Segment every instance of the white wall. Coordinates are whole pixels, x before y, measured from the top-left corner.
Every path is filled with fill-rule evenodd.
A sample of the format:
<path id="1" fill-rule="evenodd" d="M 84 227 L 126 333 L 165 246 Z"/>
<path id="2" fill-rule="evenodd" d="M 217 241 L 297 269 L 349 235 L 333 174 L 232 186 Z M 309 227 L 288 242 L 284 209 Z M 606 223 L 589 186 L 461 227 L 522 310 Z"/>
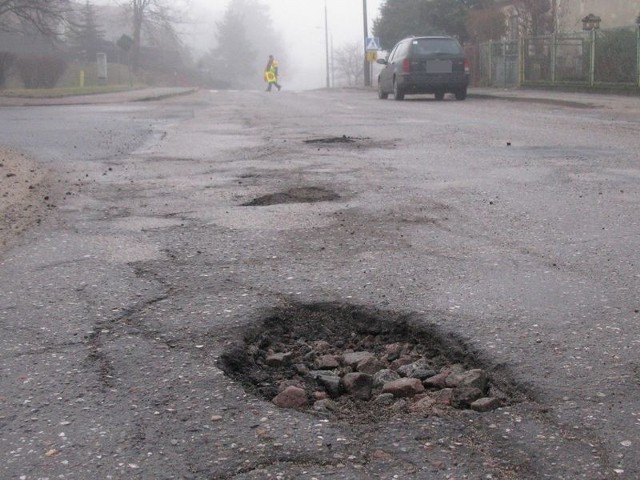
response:
<path id="1" fill-rule="evenodd" d="M 558 19 L 560 31 L 580 31 L 582 28 L 582 19 L 589 14 L 593 14 L 598 16 L 602 19 L 601 26 L 602 29 L 634 25 L 636 18 L 640 13 L 640 0 L 557 0 L 558 6 Z"/>

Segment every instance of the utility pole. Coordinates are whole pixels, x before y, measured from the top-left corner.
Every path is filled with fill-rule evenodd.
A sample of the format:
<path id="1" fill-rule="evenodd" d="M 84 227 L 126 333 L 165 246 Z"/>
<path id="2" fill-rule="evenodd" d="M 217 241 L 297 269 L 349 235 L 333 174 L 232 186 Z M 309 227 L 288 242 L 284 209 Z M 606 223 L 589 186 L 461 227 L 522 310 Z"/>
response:
<path id="1" fill-rule="evenodd" d="M 330 88 L 330 74 L 329 53 L 329 43 L 328 26 L 327 5 L 327 1 L 325 0 L 325 44 L 326 66 L 326 88 Z"/>
<path id="2" fill-rule="evenodd" d="M 367 57 L 367 45 L 368 31 L 367 8 L 367 0 L 363 0 L 363 23 L 364 37 L 363 41 L 364 51 L 364 86 L 371 86 L 371 75 L 369 63 Z"/>

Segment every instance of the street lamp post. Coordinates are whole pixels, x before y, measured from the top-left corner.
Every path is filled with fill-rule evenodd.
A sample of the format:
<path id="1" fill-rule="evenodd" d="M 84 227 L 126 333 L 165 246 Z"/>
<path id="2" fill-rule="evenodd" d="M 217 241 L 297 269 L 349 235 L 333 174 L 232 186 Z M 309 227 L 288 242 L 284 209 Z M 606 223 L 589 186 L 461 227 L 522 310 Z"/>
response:
<path id="1" fill-rule="evenodd" d="M 364 52 L 364 86 L 371 86 L 371 75 L 369 63 L 367 57 L 367 46 L 368 30 L 367 7 L 367 0 L 363 0 L 363 24 L 364 36 L 363 40 Z"/>
<path id="2" fill-rule="evenodd" d="M 326 88 L 330 88 L 330 75 L 329 54 L 329 44 L 328 23 L 327 8 L 327 4 L 326 0 L 325 1 L 325 45 L 326 67 Z"/>

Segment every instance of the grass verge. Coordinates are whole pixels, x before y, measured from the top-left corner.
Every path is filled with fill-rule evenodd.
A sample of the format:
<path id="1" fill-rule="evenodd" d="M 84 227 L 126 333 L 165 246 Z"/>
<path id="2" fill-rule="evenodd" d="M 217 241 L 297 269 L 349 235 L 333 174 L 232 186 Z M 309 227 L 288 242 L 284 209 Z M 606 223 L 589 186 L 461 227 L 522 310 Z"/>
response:
<path id="1" fill-rule="evenodd" d="M 12 89 L 0 90 L 0 96 L 20 98 L 58 98 L 70 96 L 77 96 L 121 92 L 146 88 L 142 85 L 136 85 L 132 86 L 126 85 L 108 85 L 98 86 L 76 87 L 61 87 L 49 89 Z"/>

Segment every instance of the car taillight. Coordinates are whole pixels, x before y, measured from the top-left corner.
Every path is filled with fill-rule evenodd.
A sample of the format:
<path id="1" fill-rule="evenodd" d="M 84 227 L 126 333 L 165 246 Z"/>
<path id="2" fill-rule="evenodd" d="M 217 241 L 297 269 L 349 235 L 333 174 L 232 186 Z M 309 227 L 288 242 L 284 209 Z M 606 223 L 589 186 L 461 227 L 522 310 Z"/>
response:
<path id="1" fill-rule="evenodd" d="M 470 66 L 469 62 L 465 57 L 464 62 L 464 70 L 466 74 L 469 74 L 470 72 Z"/>
<path id="2" fill-rule="evenodd" d="M 409 59 L 405 58 L 403 61 L 402 66 L 402 72 L 405 73 L 410 73 L 411 71 L 411 63 Z"/>

